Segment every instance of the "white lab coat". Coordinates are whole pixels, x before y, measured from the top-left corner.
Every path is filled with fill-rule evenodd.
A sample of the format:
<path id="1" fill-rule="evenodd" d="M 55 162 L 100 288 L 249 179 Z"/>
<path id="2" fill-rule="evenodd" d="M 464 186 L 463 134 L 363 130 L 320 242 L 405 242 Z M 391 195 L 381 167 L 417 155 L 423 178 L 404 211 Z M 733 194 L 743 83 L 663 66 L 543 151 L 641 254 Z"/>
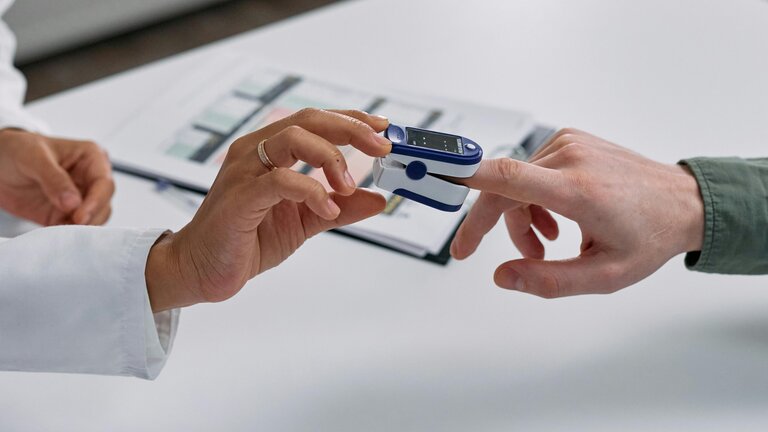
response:
<path id="1" fill-rule="evenodd" d="M 163 367 L 172 345 L 178 321 L 178 309 L 152 315 L 145 280 L 145 267 L 149 250 L 164 230 L 64 226 L 38 229 L 11 239 L 0 239 L 0 370 L 23 371 L 67 372 L 134 376 L 153 380 Z M 22 108 L 25 79 L 12 65 L 16 39 L 0 19 L 0 128 L 14 127 L 40 132 L 42 124 Z M 13 1 L 0 0 L 0 17 Z"/>

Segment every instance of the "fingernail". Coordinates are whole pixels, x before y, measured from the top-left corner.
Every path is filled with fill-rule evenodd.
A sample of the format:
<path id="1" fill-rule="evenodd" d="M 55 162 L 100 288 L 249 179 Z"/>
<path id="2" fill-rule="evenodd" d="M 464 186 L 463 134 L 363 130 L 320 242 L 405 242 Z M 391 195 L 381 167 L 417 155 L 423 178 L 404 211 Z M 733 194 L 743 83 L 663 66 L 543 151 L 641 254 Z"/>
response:
<path id="1" fill-rule="evenodd" d="M 386 138 L 385 137 L 374 132 L 372 134 L 377 144 L 385 146 L 390 146 L 391 142 Z"/>
<path id="2" fill-rule="evenodd" d="M 381 115 L 372 115 L 372 117 L 377 119 L 380 120 L 384 121 L 389 122 L 389 121 L 388 117 Z"/>
<path id="3" fill-rule="evenodd" d="M 523 292 L 525 291 L 525 284 L 523 279 L 521 278 L 523 277 L 519 277 L 515 283 L 514 287 L 514 291 L 515 290 Z"/>
<path id="4" fill-rule="evenodd" d="M 458 259 L 457 256 L 460 250 L 460 247 L 459 242 L 457 237 L 454 237 L 450 249 L 451 254 L 453 257 Z"/>
<path id="5" fill-rule="evenodd" d="M 519 273 L 512 269 L 508 268 L 504 268 L 499 271 L 497 283 L 504 288 L 518 290 L 523 287 L 522 283 L 522 279 Z"/>
<path id="6" fill-rule="evenodd" d="M 336 216 L 340 213 L 340 209 L 336 203 L 334 202 L 332 198 L 329 198 L 327 202 L 327 206 L 329 211 L 331 215 Z"/>
<path id="7" fill-rule="evenodd" d="M 79 206 L 81 202 L 79 195 L 70 191 L 68 191 L 61 194 L 60 198 L 61 204 L 65 209 L 73 209 Z"/>
<path id="8" fill-rule="evenodd" d="M 352 177 L 348 170 L 346 172 L 345 170 L 344 177 L 346 184 L 352 188 L 356 188 L 356 183 Z"/>

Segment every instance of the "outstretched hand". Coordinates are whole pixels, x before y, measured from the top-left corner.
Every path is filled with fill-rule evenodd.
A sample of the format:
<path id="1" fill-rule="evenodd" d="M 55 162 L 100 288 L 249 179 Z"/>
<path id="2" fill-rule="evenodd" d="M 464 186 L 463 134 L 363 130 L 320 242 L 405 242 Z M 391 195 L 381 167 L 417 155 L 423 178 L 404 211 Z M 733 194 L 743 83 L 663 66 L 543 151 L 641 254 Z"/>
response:
<path id="1" fill-rule="evenodd" d="M 701 249 L 704 227 L 703 203 L 696 180 L 684 166 L 659 163 L 597 137 L 575 129 L 563 129 L 527 163 L 509 159 L 486 160 L 473 178 L 455 180 L 482 192 L 457 233 L 450 251 L 456 259 L 465 259 L 473 253 L 486 235 L 503 215 L 511 239 L 524 257 L 502 263 L 493 277 L 499 286 L 550 298 L 589 293 L 610 293 L 631 285 L 650 275 L 675 255 Z M 545 249 L 534 228 L 547 239 L 556 240 L 559 228 L 550 210 L 576 222 L 582 231 L 581 254 L 571 259 L 558 261 L 544 261 Z"/>

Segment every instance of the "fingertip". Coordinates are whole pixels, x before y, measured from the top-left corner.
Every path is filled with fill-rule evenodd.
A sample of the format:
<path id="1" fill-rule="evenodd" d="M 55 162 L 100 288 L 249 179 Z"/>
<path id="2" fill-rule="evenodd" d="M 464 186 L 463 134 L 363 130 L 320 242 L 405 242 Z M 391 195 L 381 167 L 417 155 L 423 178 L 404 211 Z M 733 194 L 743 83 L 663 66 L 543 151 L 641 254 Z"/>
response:
<path id="1" fill-rule="evenodd" d="M 343 196 L 347 197 L 353 195 L 355 192 L 356 188 L 350 186 L 343 181 L 332 181 L 334 182 L 329 182 L 331 185 L 333 193 L 339 196 Z"/>
<path id="2" fill-rule="evenodd" d="M 60 195 L 59 200 L 59 207 L 62 211 L 67 212 L 73 211 L 79 207 L 82 203 L 82 197 L 79 192 L 69 191 L 65 191 Z"/>
<path id="3" fill-rule="evenodd" d="M 450 249 L 450 253 L 452 257 L 458 260 L 462 260 L 466 259 L 469 255 L 463 246 L 461 228 L 454 237 L 451 243 Z"/>
<path id="4" fill-rule="evenodd" d="M 353 223 L 372 217 L 381 213 L 386 207 L 386 200 L 381 194 L 362 188 L 358 188 L 348 197 L 333 191 L 330 195 L 341 209 L 341 213 L 334 219 L 339 225 L 345 225 Z"/>
<path id="5" fill-rule="evenodd" d="M 541 245 L 532 247 L 529 251 L 522 252 L 523 257 L 528 259 L 532 259 L 543 260 L 545 257 L 545 251 L 544 246 Z"/>
<path id="6" fill-rule="evenodd" d="M 335 191 L 340 194 L 344 196 L 349 196 L 355 193 L 357 186 L 356 182 L 347 169 L 342 175 L 342 183 L 344 186 L 336 189 Z"/>
<path id="7" fill-rule="evenodd" d="M 378 132 L 384 131 L 389 124 L 389 119 L 385 116 L 377 114 L 372 114 L 366 111 L 356 111 L 340 111 L 340 113 L 359 119 Z"/>
<path id="8" fill-rule="evenodd" d="M 374 214 L 380 214 L 385 210 L 387 205 L 387 201 L 385 197 L 379 193 L 375 191 L 365 188 L 358 188 L 353 195 L 359 194 L 364 195 L 370 199 L 371 204 L 371 208 Z"/>
<path id="9" fill-rule="evenodd" d="M 380 194 L 375 192 L 371 192 L 371 194 L 375 195 L 375 199 L 377 200 L 378 209 L 376 213 L 380 213 L 384 211 L 385 210 L 387 205 L 387 201 L 385 197 Z"/>
<path id="10" fill-rule="evenodd" d="M 85 225 L 89 224 L 92 220 L 92 214 L 88 213 L 85 213 L 79 218 L 80 220 L 76 222 L 81 225 Z"/>
<path id="11" fill-rule="evenodd" d="M 451 253 L 454 258 L 459 260 L 463 260 L 467 258 L 473 254 L 476 250 L 479 244 L 472 242 L 473 241 L 468 242 L 465 234 L 461 232 L 461 227 L 459 231 L 455 236 L 451 245 Z"/>
<path id="12" fill-rule="evenodd" d="M 371 134 L 373 141 L 375 145 L 374 149 L 376 153 L 382 156 L 386 155 L 390 153 L 392 148 L 392 144 L 390 140 L 385 137 L 377 132 L 372 132 Z"/>
<path id="13" fill-rule="evenodd" d="M 556 220 L 555 221 L 553 217 L 554 224 L 553 222 L 552 230 L 548 239 L 551 241 L 557 240 L 560 234 L 559 225 Z"/>
<path id="14" fill-rule="evenodd" d="M 369 114 L 369 118 L 370 120 L 369 124 L 372 128 L 378 132 L 381 132 L 387 128 L 390 123 L 389 119 L 386 116 L 374 114 Z"/>
<path id="15" fill-rule="evenodd" d="M 311 212 L 321 219 L 328 221 L 336 220 L 342 212 L 338 204 L 331 198 L 331 194 L 326 194 L 325 198 L 319 197 L 307 200 L 304 203 Z M 340 197 L 337 193 L 333 192 L 332 194 Z"/>
<path id="16" fill-rule="evenodd" d="M 456 249 L 452 246 L 450 252 L 452 257 L 458 261 L 462 261 L 468 258 L 471 254 L 465 253 L 463 251 Z"/>
<path id="17" fill-rule="evenodd" d="M 555 241 L 559 236 L 559 230 L 557 226 L 549 226 L 543 227 L 536 226 L 537 229 L 542 236 L 549 241 Z"/>
<path id="18" fill-rule="evenodd" d="M 348 186 L 353 190 L 355 189 L 357 185 L 355 181 L 348 170 L 345 170 L 344 175 L 343 173 L 344 180 L 347 186 Z"/>
<path id="19" fill-rule="evenodd" d="M 340 207 L 336 203 L 331 197 L 328 197 L 326 204 L 326 210 L 327 210 L 325 219 L 330 220 L 336 219 L 340 215 L 341 211 Z"/>
<path id="20" fill-rule="evenodd" d="M 524 282 L 522 277 L 519 272 L 518 272 L 507 265 L 500 265 L 494 273 L 494 281 L 496 285 L 502 288 L 512 290 L 523 291 L 524 287 Z"/>
<path id="21" fill-rule="evenodd" d="M 456 238 L 454 238 L 450 246 L 449 252 L 454 259 L 460 260 L 462 259 L 458 253 L 458 249 L 457 242 Z"/>
<path id="22" fill-rule="evenodd" d="M 84 210 L 82 207 L 75 211 L 71 218 L 73 223 L 79 225 L 85 225 L 91 222 L 92 218 L 92 212 Z"/>
<path id="23" fill-rule="evenodd" d="M 559 227 L 557 221 L 548 210 L 538 206 L 532 206 L 531 208 L 532 224 L 547 240 L 552 241 L 556 240 L 559 235 Z"/>

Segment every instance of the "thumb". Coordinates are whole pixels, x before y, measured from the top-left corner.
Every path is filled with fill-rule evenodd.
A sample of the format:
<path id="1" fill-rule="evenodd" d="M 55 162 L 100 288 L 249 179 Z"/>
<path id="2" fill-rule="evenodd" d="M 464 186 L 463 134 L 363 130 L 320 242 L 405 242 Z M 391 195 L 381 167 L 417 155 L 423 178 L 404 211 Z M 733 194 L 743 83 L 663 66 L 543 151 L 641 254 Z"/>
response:
<path id="1" fill-rule="evenodd" d="M 64 213 L 70 213 L 80 206 L 82 202 L 82 196 L 69 174 L 63 169 L 50 151 L 45 151 L 40 153 L 40 157 L 35 159 L 35 166 L 31 167 L 29 174 L 38 184 L 44 194 L 49 200 L 52 205 Z"/>
<path id="2" fill-rule="evenodd" d="M 588 252 L 572 259 L 557 261 L 549 261 L 533 259 L 522 259 L 509 261 L 500 265 L 494 275 L 494 281 L 500 287 L 524 292 L 548 299 L 584 294 L 605 294 L 614 292 L 623 287 L 621 267 L 604 252 Z"/>

